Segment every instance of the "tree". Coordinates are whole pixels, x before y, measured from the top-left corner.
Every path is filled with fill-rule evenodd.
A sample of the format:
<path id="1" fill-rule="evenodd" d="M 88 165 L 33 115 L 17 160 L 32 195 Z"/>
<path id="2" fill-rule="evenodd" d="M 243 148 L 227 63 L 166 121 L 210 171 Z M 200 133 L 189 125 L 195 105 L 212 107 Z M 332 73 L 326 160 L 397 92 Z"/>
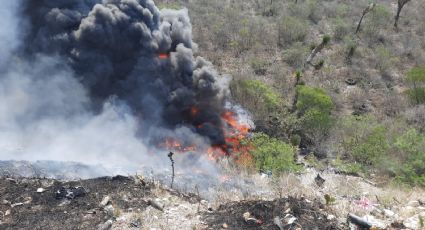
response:
<path id="1" fill-rule="evenodd" d="M 373 10 L 376 5 L 375 3 L 371 3 L 367 8 L 365 8 L 360 19 L 358 23 L 358 25 L 356 29 L 356 33 L 355 31 L 356 35 L 360 30 L 362 21 L 366 14 Z"/>
<path id="2" fill-rule="evenodd" d="M 398 22 L 400 15 L 401 11 L 405 4 L 409 2 L 411 0 L 398 0 L 397 3 L 398 6 L 397 11 L 395 18 L 395 20 L 394 27 L 397 28 L 398 28 Z"/>

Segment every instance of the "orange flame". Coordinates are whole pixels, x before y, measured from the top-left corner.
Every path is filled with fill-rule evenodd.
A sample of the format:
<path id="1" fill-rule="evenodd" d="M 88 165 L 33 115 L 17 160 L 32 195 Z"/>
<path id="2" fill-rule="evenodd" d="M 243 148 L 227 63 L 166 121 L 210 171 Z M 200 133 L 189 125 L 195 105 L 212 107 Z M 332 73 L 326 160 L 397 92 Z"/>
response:
<path id="1" fill-rule="evenodd" d="M 194 145 L 188 145 L 186 146 L 181 143 L 177 140 L 172 138 L 167 138 L 164 143 L 159 144 L 159 147 L 164 148 L 165 148 L 171 151 L 175 151 L 179 153 L 194 151 L 196 150 L 196 146 Z"/>
<path id="2" fill-rule="evenodd" d="M 230 111 L 226 111 L 220 116 L 224 122 L 222 129 L 225 137 L 224 144 L 209 147 L 207 150 L 203 150 L 199 147 L 195 145 L 186 145 L 175 139 L 171 138 L 166 139 L 164 143 L 160 144 L 159 147 L 165 148 L 171 151 L 175 151 L 179 153 L 194 151 L 206 151 L 209 160 L 214 161 L 223 157 L 228 156 L 234 159 L 237 164 L 248 168 L 253 166 L 253 159 L 250 151 L 255 148 L 247 141 L 247 138 L 249 133 L 250 125 L 239 122 L 235 114 Z M 199 107 L 193 106 L 190 110 L 190 116 L 196 116 L 199 112 Z M 201 128 L 205 124 L 196 125 L 197 128 Z"/>
<path id="3" fill-rule="evenodd" d="M 170 55 L 167 53 L 161 53 L 158 55 L 159 59 L 168 59 Z"/>

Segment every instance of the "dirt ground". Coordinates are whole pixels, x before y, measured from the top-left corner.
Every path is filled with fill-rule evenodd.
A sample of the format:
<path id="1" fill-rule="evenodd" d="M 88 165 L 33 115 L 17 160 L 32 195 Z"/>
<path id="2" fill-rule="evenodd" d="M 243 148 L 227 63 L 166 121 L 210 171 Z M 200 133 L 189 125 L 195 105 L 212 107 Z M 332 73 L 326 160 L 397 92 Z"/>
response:
<path id="1" fill-rule="evenodd" d="M 337 222 L 327 220 L 327 214 L 323 211 L 320 203 L 306 199 L 284 198 L 271 201 L 254 200 L 233 202 L 219 205 L 217 209 L 211 208 L 207 201 L 201 199 L 193 194 L 184 194 L 174 191 L 152 182 L 146 182 L 135 177 L 116 176 L 68 182 L 63 182 L 51 179 L 29 178 L 0 178 L 0 229 L 127 229 L 222 229 L 226 227 L 230 229 L 279 229 L 274 221 L 275 217 L 279 217 L 283 225 L 283 229 L 341 229 Z M 62 188 L 66 189 L 78 187 L 79 185 L 85 189 L 85 194 L 72 199 L 58 196 L 56 192 Z M 164 210 L 160 210 L 150 203 L 155 199 Z M 292 224 L 287 224 L 288 215 L 295 219 Z M 250 220 L 246 221 L 243 216 L 250 212 Z M 109 198 L 108 202 L 101 204 L 105 197 Z M 44 189 L 41 193 L 40 188 Z"/>

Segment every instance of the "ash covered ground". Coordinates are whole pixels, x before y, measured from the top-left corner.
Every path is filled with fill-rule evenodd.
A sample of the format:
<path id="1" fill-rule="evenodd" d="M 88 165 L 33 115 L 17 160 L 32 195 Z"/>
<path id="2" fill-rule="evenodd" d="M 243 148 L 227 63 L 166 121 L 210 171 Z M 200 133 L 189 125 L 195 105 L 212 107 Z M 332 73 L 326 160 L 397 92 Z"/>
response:
<path id="1" fill-rule="evenodd" d="M 169 189 L 153 181 L 146 180 L 141 177 L 132 177 L 117 176 L 66 182 L 51 179 L 35 178 L 22 178 L 4 177 L 0 178 L 0 196 L 2 200 L 0 207 L 0 229 L 228 229 L 279 229 L 275 222 L 275 218 L 281 218 L 283 229 L 292 229 L 296 227 L 303 229 L 344 229 L 335 221 L 327 221 L 327 216 L 322 209 L 320 202 L 311 201 L 301 198 L 288 198 L 269 201 L 256 200 L 235 202 L 220 205 L 217 209 L 194 193 L 184 193 Z M 74 198 L 58 195 L 62 189 L 75 194 Z M 297 220 L 290 224 L 286 223 L 288 215 Z M 84 193 L 75 193 L 74 188 L 84 188 Z"/>

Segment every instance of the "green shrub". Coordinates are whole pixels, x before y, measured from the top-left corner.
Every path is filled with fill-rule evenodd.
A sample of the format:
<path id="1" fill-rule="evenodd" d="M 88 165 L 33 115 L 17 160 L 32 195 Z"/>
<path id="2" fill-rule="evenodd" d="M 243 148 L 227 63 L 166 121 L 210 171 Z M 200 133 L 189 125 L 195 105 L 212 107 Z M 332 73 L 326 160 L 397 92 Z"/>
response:
<path id="1" fill-rule="evenodd" d="M 257 170 L 267 171 L 269 170 L 275 173 L 285 172 L 292 171 L 297 171 L 301 170 L 301 167 L 295 164 L 294 161 L 295 148 L 292 146 L 284 142 L 274 138 L 272 138 L 265 134 L 261 133 L 256 133 L 251 140 L 252 144 L 254 148 L 249 152 L 252 154 Z"/>
<path id="2" fill-rule="evenodd" d="M 323 89 L 306 86 L 297 86 L 297 95 L 298 95 L 296 107 L 300 114 L 304 114 L 307 110 L 315 109 L 322 113 L 326 114 L 330 114 L 331 110 L 333 109 L 334 105 L 331 98 Z"/>
<path id="3" fill-rule="evenodd" d="M 386 133 L 388 130 L 384 127 L 380 125 L 372 129 L 371 133 L 365 135 L 360 141 L 359 139 L 357 144 L 353 146 L 351 153 L 355 160 L 365 165 L 377 165 L 382 162 L 384 157 L 386 157 L 386 154 L 389 148 L 389 144 L 387 141 Z"/>
<path id="4" fill-rule="evenodd" d="M 313 21 L 311 22 L 317 23 L 319 20 L 321 16 L 319 10 L 319 5 L 317 1 L 318 0 L 307 0 L 307 1 L 296 3 L 298 4 L 292 3 L 288 5 L 288 9 L 289 11 L 291 16 L 296 17 L 300 19 L 305 20 L 307 19 Z"/>
<path id="5" fill-rule="evenodd" d="M 377 46 L 374 53 L 376 54 L 376 68 L 382 73 L 386 73 L 392 66 L 398 62 L 398 59 L 392 54 L 390 50 L 388 50 L 385 46 L 381 45 L 380 45 L 378 46 Z"/>
<path id="6" fill-rule="evenodd" d="M 280 95 L 273 89 L 263 81 L 252 79 L 244 80 L 233 81 L 231 86 L 233 97 L 239 103 L 253 113 L 254 117 L 259 118 L 263 118 L 268 116 L 272 112 L 279 111 L 284 103 L 284 102 Z"/>
<path id="7" fill-rule="evenodd" d="M 301 137 L 299 135 L 295 134 L 296 135 L 292 135 L 290 138 L 290 140 L 291 144 L 295 147 L 298 147 L 300 145 L 301 141 Z"/>
<path id="8" fill-rule="evenodd" d="M 346 23 L 343 19 L 339 18 L 336 18 L 334 22 L 334 38 L 337 40 L 343 40 L 345 36 L 349 34 L 351 29 L 348 23 Z"/>
<path id="9" fill-rule="evenodd" d="M 425 102 L 425 66 L 423 67 L 415 67 L 410 70 L 407 74 L 407 81 L 410 85 L 411 87 L 407 92 L 408 95 L 411 100 L 414 104 L 424 104 Z"/>
<path id="10" fill-rule="evenodd" d="M 358 172 L 369 173 L 372 171 L 394 178 L 398 181 L 415 186 L 425 186 L 425 135 L 412 128 L 407 130 L 399 129 L 391 129 L 379 123 L 377 119 L 371 116 L 350 116 L 340 120 L 333 131 L 340 145 L 338 148 L 341 155 L 336 158 L 340 160 L 334 162 L 336 167 L 348 172 L 352 171 L 358 173 Z"/>
<path id="11" fill-rule="evenodd" d="M 267 69 L 267 62 L 259 58 L 254 58 L 250 60 L 250 65 L 253 70 L 255 74 L 260 75 L 264 75 L 266 73 Z"/>
<path id="12" fill-rule="evenodd" d="M 323 90 L 318 88 L 314 88 L 302 85 L 298 85 L 296 91 L 297 89 L 297 101 L 296 105 L 297 111 L 300 117 L 301 127 L 301 131 L 309 140 L 314 142 L 318 142 L 324 137 L 326 137 L 328 132 L 332 125 L 332 119 L 330 115 L 331 111 L 334 107 L 331 97 Z"/>
<path id="13" fill-rule="evenodd" d="M 398 170 L 396 171 L 397 179 L 403 182 L 413 185 L 425 186 L 425 136 L 414 129 L 410 129 L 402 135 L 396 139 L 395 146 L 396 150 L 398 150 L 399 154 L 404 158 L 404 162 Z"/>
<path id="14" fill-rule="evenodd" d="M 309 53 L 309 51 L 307 47 L 300 42 L 296 42 L 290 47 L 284 51 L 284 56 L 283 54 L 284 61 L 285 61 L 292 67 L 296 69 L 303 67 L 305 60 Z"/>
<path id="15" fill-rule="evenodd" d="M 286 46 L 290 45 L 295 42 L 303 42 L 308 32 L 308 26 L 306 22 L 304 20 L 289 16 L 284 16 L 280 21 L 278 25 L 278 44 L 282 46 Z"/>

